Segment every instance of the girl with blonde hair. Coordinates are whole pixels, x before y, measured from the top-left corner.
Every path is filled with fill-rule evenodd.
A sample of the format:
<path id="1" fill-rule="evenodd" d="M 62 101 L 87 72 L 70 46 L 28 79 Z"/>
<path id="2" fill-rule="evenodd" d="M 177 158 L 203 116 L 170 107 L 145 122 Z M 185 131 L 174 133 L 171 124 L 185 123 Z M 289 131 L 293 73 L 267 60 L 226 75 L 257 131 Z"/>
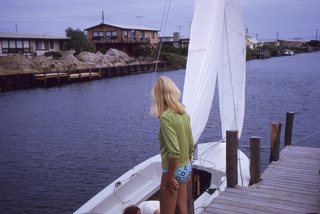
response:
<path id="1" fill-rule="evenodd" d="M 153 102 L 151 108 L 151 113 L 160 120 L 160 131 L 159 135 L 161 159 L 163 172 L 161 180 L 160 191 L 160 213 L 174 214 L 176 211 L 181 214 L 188 214 L 187 199 L 187 183 L 192 172 L 191 159 L 194 148 L 192 132 L 191 130 L 189 117 L 186 112 L 183 105 L 179 102 L 180 95 L 180 91 L 170 78 L 163 76 L 156 81 L 152 91 Z"/>

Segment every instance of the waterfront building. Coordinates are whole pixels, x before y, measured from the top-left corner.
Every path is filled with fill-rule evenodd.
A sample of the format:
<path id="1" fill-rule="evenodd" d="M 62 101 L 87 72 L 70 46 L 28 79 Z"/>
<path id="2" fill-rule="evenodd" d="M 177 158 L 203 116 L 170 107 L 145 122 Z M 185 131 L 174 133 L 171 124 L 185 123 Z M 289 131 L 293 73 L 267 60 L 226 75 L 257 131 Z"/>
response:
<path id="1" fill-rule="evenodd" d="M 55 36 L 43 34 L 34 34 L 12 33 L 0 32 L 0 56 L 6 56 L 12 54 L 16 54 L 18 53 L 23 54 L 26 56 L 43 55 L 44 53 L 49 51 L 62 52 L 68 51 L 66 47 L 66 42 L 67 44 L 68 39 L 67 37 L 59 36 Z"/>
<path id="2" fill-rule="evenodd" d="M 279 42 L 280 47 L 293 48 L 301 48 L 304 44 L 306 42 L 299 40 L 278 40 Z"/>
<path id="3" fill-rule="evenodd" d="M 172 46 L 176 48 L 188 48 L 190 38 L 181 38 L 179 32 L 175 32 L 174 31 L 173 36 L 167 36 L 159 37 L 159 42 L 163 42 L 161 43 Z"/>
<path id="4" fill-rule="evenodd" d="M 128 53 L 132 52 L 133 48 L 137 47 L 144 48 L 148 48 L 155 49 L 158 45 L 158 32 L 159 30 L 141 26 L 137 26 L 121 25 L 101 23 L 101 24 L 90 27 L 84 30 L 87 32 L 87 37 L 89 41 L 93 42 L 93 43 L 98 51 L 105 51 L 111 48 L 114 48 Z"/>
<path id="5" fill-rule="evenodd" d="M 275 40 L 271 41 L 259 41 L 257 45 L 260 47 L 261 47 L 265 45 L 271 47 L 278 48 L 301 48 L 304 44 L 305 42 L 301 40 Z"/>
<path id="6" fill-rule="evenodd" d="M 257 47 L 257 43 L 258 43 L 257 39 L 251 35 L 247 34 L 246 34 L 245 38 L 246 44 L 246 48 L 253 50 Z"/>

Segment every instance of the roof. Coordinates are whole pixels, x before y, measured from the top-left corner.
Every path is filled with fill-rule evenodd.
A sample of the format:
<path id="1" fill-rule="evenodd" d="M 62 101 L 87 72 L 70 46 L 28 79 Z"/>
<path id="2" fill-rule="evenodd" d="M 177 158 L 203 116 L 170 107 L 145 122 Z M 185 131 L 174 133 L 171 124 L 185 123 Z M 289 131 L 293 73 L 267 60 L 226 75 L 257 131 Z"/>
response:
<path id="1" fill-rule="evenodd" d="M 88 28 L 83 30 L 85 30 L 85 31 L 101 26 L 111 26 L 122 29 L 132 30 L 136 30 L 153 31 L 160 31 L 157 29 L 155 29 L 143 26 L 127 25 L 114 24 L 108 23 L 102 23 Z"/>
<path id="2" fill-rule="evenodd" d="M 50 35 L 42 34 L 30 34 L 20 33 L 16 33 L 0 32 L 0 38 L 11 38 L 28 39 L 50 39 L 63 40 L 68 39 L 67 37 L 59 36 Z"/>

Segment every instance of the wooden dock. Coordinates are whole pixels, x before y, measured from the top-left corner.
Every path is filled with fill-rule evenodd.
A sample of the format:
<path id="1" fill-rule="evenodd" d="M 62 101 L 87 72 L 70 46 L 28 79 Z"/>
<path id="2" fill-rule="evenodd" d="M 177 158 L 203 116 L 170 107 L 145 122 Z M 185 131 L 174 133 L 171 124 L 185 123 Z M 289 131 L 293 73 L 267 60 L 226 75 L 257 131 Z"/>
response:
<path id="1" fill-rule="evenodd" d="M 121 76 L 125 75 L 143 73 L 153 71 L 157 63 L 153 62 L 151 63 L 138 64 L 130 65 L 116 66 L 106 67 L 94 68 L 80 69 L 63 71 L 53 72 L 46 72 L 37 74 L 33 74 L 34 80 L 43 82 L 46 86 L 48 80 L 58 80 L 52 83 L 60 83 L 64 80 L 68 80 L 63 82 L 68 82 L 80 80 L 88 80 L 105 78 L 110 77 Z M 166 68 L 163 62 L 159 63 L 161 69 Z"/>
<path id="2" fill-rule="evenodd" d="M 279 160 L 271 163 L 262 175 L 262 181 L 249 187 L 243 187 L 237 186 L 234 188 L 228 188 L 212 201 L 212 203 L 204 209 L 203 214 L 214 213 L 232 214 L 233 213 L 253 213 L 257 214 L 266 213 L 315 213 L 320 213 L 320 148 L 316 148 L 293 146 L 286 146 L 281 152 Z"/>
<path id="3" fill-rule="evenodd" d="M 71 69 L 56 71 L 45 70 L 41 73 L 35 72 L 37 73 L 18 74 L 20 73 L 15 74 L 7 75 L 0 76 L 0 92 L 5 91 L 43 86 L 52 86 L 73 83 L 71 82 L 87 81 L 100 79 L 105 78 L 109 78 L 121 76 L 138 74 L 151 72 L 155 71 L 155 67 L 157 67 L 157 71 L 161 71 L 169 69 L 167 62 L 151 62 L 147 63 L 124 65 L 120 66 L 118 65 L 106 67 L 99 67 L 91 68 L 77 69 L 71 70 Z"/>

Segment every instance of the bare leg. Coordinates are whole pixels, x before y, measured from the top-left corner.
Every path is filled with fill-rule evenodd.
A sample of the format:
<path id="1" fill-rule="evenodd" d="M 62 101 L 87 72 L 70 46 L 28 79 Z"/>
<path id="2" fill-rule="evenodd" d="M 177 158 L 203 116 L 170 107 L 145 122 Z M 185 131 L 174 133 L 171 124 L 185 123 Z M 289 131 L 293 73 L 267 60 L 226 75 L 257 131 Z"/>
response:
<path id="1" fill-rule="evenodd" d="M 174 214 L 176 209 L 178 193 L 178 191 L 176 192 L 172 192 L 170 188 L 168 188 L 166 180 L 166 175 L 164 174 L 162 174 L 162 176 L 160 188 L 160 213 L 169 214 Z"/>
<path id="2" fill-rule="evenodd" d="M 179 214 L 188 214 L 188 202 L 187 204 L 188 196 L 188 180 L 186 181 L 182 184 L 180 184 L 178 192 L 177 206 L 177 210 Z"/>

